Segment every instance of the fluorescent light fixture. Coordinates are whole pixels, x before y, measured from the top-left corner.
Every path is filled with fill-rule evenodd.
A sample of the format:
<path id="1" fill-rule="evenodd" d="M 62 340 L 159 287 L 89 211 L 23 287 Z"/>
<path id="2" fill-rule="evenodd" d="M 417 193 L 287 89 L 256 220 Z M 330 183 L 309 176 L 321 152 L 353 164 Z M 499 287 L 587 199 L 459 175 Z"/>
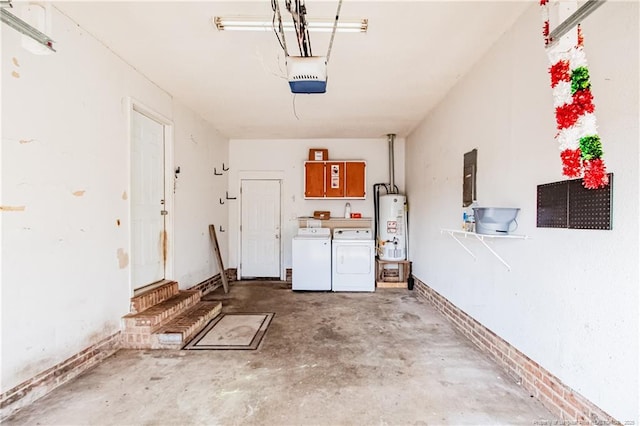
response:
<path id="1" fill-rule="evenodd" d="M 232 17 L 224 17 L 214 16 L 213 23 L 218 30 L 235 31 L 273 31 L 274 24 L 271 18 Z M 368 28 L 368 19 L 360 19 L 362 20 L 338 21 L 336 32 L 359 32 L 366 33 Z M 307 19 L 307 27 L 310 32 L 330 32 L 333 30 L 334 22 L 329 20 L 320 21 L 320 20 Z M 288 32 L 294 31 L 293 21 L 282 21 L 283 29 Z"/>

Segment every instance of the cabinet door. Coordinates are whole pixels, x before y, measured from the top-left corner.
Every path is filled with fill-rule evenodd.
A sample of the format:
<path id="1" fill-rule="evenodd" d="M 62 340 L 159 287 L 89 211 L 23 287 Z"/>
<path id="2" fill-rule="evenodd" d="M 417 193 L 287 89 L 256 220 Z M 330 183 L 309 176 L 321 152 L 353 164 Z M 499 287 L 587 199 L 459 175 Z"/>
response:
<path id="1" fill-rule="evenodd" d="M 345 162 L 326 162 L 325 179 L 325 196 L 329 198 L 343 198 L 345 195 Z"/>
<path id="2" fill-rule="evenodd" d="M 305 192 L 304 194 L 305 198 L 316 198 L 314 197 L 322 198 L 324 195 L 324 186 L 325 182 L 324 175 L 325 175 L 324 170 L 325 166 L 324 162 L 305 162 Z"/>
<path id="3" fill-rule="evenodd" d="M 363 161 L 346 161 L 346 174 L 345 178 L 346 186 L 345 196 L 349 198 L 365 198 L 366 194 L 366 163 Z"/>

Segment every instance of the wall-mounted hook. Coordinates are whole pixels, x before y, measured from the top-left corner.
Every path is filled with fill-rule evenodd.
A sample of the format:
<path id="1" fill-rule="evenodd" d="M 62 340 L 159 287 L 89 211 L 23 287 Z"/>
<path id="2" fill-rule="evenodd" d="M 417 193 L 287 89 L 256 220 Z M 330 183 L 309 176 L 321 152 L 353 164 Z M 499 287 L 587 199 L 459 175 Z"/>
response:
<path id="1" fill-rule="evenodd" d="M 178 178 L 178 174 L 180 174 L 181 170 L 179 165 L 175 170 L 174 173 L 174 175 L 176 179 Z"/>
<path id="2" fill-rule="evenodd" d="M 229 200 L 235 200 L 238 198 L 236 197 L 229 197 L 228 191 L 226 191 L 226 199 Z"/>
<path id="3" fill-rule="evenodd" d="M 219 229 L 219 231 L 222 232 L 226 232 L 220 224 Z"/>
<path id="4" fill-rule="evenodd" d="M 223 162 L 222 166 L 222 170 L 224 171 L 228 171 L 229 170 L 228 166 L 227 168 L 225 168 L 225 164 Z"/>
<path id="5" fill-rule="evenodd" d="M 222 205 L 224 205 L 224 200 L 223 202 L 222 198 L 219 198 L 219 203 Z"/>
<path id="6" fill-rule="evenodd" d="M 222 176 L 222 173 L 218 173 L 216 168 L 214 166 L 214 175 L 220 176 L 221 174 Z"/>

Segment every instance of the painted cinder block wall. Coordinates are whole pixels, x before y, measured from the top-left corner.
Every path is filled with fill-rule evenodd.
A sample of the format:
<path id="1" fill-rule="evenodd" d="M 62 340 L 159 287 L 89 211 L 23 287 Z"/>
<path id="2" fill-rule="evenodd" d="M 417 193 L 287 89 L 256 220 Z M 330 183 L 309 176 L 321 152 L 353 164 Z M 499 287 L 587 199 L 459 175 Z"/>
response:
<path id="1" fill-rule="evenodd" d="M 212 169 L 227 161 L 228 140 L 218 134 L 213 126 L 124 62 L 103 44 L 53 8 L 53 35 L 58 53 L 44 56 L 33 55 L 21 47 L 21 35 L 6 25 L 2 25 L 2 135 L 0 167 L 0 263 L 2 326 L 2 393 L 27 380 L 120 330 L 122 316 L 128 312 L 131 293 L 129 282 L 129 160 L 127 98 L 132 97 L 173 122 L 173 158 L 182 171 L 175 183 L 173 218 L 174 231 L 169 243 L 175 253 L 171 278 L 179 279 L 181 288 L 192 286 L 218 273 L 209 242 L 208 223 L 227 225 L 227 211 L 215 205 L 227 187 L 227 175 L 214 178 Z M 219 243 L 226 246 L 226 236 L 222 235 Z"/>
<path id="2" fill-rule="evenodd" d="M 558 146 L 553 137 L 556 132 L 552 94 L 547 72 L 548 62 L 542 44 L 540 11 L 533 5 L 456 86 L 406 140 L 406 182 L 410 211 L 410 243 L 415 276 L 613 417 L 621 421 L 639 421 L 639 235 L 638 62 L 638 2 L 608 2 L 582 23 L 599 128 L 609 171 L 615 174 L 613 190 L 613 231 L 536 228 L 536 185 L 562 180 Z M 463 153 L 478 147 L 478 200 L 481 206 L 521 207 L 517 233 L 531 236 L 531 240 L 503 240 L 490 243 L 511 265 L 511 272 L 476 241 L 467 240 L 468 246 L 478 257 L 476 262 L 452 239 L 440 230 L 444 228 L 461 229 Z"/>

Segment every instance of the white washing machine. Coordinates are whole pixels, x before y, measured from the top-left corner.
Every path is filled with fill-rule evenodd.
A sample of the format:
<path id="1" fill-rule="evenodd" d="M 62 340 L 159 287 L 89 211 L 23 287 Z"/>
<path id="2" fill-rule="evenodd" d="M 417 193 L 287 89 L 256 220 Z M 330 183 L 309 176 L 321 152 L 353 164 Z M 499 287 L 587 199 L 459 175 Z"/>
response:
<path id="1" fill-rule="evenodd" d="M 292 290 L 330 291 L 332 287 L 331 282 L 331 230 L 328 228 L 299 228 L 297 235 L 293 237 L 292 248 Z"/>
<path id="2" fill-rule="evenodd" d="M 333 233 L 332 248 L 332 291 L 369 292 L 375 291 L 375 247 L 372 230 L 368 228 L 336 228 Z"/>

